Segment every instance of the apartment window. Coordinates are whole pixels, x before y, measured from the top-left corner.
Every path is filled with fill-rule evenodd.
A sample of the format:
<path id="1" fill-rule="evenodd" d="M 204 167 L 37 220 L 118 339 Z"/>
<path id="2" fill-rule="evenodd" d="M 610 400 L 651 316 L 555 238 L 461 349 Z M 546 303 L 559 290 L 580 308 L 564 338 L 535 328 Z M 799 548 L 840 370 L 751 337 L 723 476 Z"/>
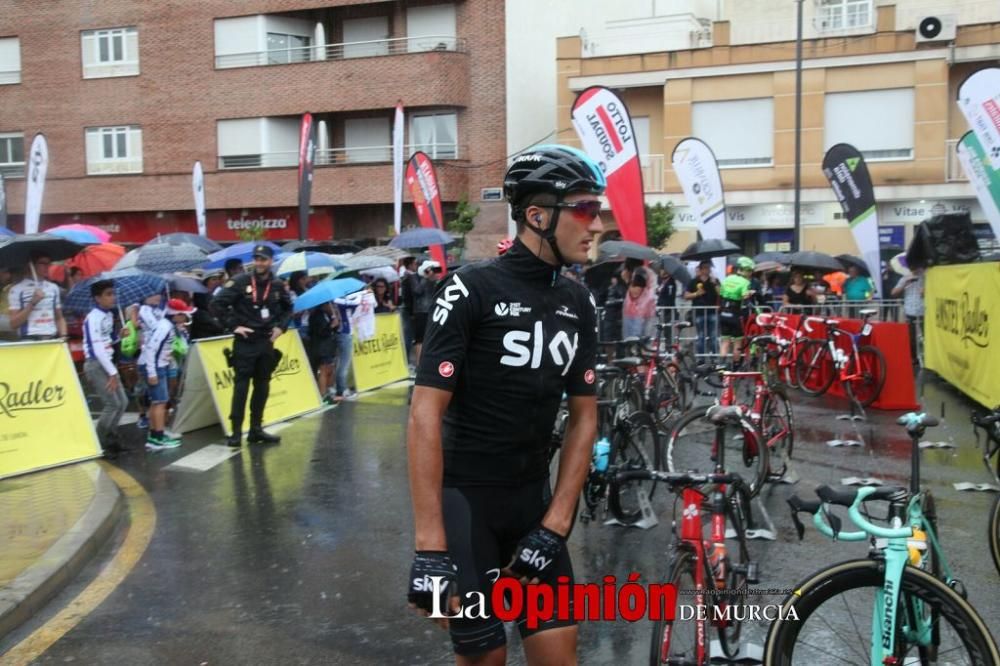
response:
<path id="1" fill-rule="evenodd" d="M 268 32 L 266 40 L 269 65 L 303 62 L 309 61 L 311 41 L 310 37 L 299 35 Z"/>
<path id="2" fill-rule="evenodd" d="M 7 84 L 16 84 L 21 82 L 21 64 L 20 57 L 19 38 L 14 37 L 0 39 L 0 85 Z"/>
<path id="3" fill-rule="evenodd" d="M 389 54 L 389 44 L 388 40 L 390 35 L 388 17 L 383 16 L 366 18 L 352 19 L 343 21 L 343 58 L 381 56 Z"/>
<path id="4" fill-rule="evenodd" d="M 719 167 L 756 167 L 771 166 L 773 162 L 773 99 L 768 98 L 710 102 L 698 102 L 692 105 L 692 127 L 694 136 L 704 141 L 714 151 Z"/>
<path id="5" fill-rule="evenodd" d="M 134 126 L 116 126 L 112 127 L 89 128 L 86 131 L 87 175 L 110 175 L 142 172 L 142 139 L 141 128 Z"/>
<path id="6" fill-rule="evenodd" d="M 356 118 L 345 120 L 345 145 L 347 162 L 367 162 L 390 161 L 390 137 L 391 131 L 389 118 Z"/>
<path id="7" fill-rule="evenodd" d="M 833 30 L 845 30 L 868 27 L 872 25 L 873 12 L 872 7 L 872 0 L 822 0 L 819 6 L 818 27 L 820 31 Z"/>
<path id="8" fill-rule="evenodd" d="M 409 51 L 456 50 L 456 21 L 455 6 L 450 4 L 416 6 L 407 8 L 407 34 Z"/>
<path id="9" fill-rule="evenodd" d="M 83 73 L 84 78 L 101 78 L 123 76 L 131 76 L 139 74 L 138 32 L 135 27 L 123 27 L 82 32 L 81 40 Z"/>
<path id="10" fill-rule="evenodd" d="M 452 112 L 447 113 L 419 114 L 411 116 L 410 129 L 411 142 L 413 151 L 424 151 L 431 159 L 457 159 L 458 155 L 457 136 L 457 115 Z"/>
<path id="11" fill-rule="evenodd" d="M 650 145 L 650 125 L 648 116 L 634 116 L 631 118 L 635 139 L 635 145 L 640 157 L 641 166 L 647 166 L 649 161 Z"/>
<path id="12" fill-rule="evenodd" d="M 847 143 L 855 146 L 868 161 L 912 159 L 914 143 L 914 95 L 912 87 L 894 89 L 836 93 L 825 94 L 825 111 L 824 151 L 836 143 Z M 875 118 L 891 118 L 893 122 L 877 122 Z"/>
<path id="13" fill-rule="evenodd" d="M 24 145 L 24 137 L 22 133 L 0 133 L 0 174 L 7 178 L 14 177 L 23 177 L 25 170 Z"/>

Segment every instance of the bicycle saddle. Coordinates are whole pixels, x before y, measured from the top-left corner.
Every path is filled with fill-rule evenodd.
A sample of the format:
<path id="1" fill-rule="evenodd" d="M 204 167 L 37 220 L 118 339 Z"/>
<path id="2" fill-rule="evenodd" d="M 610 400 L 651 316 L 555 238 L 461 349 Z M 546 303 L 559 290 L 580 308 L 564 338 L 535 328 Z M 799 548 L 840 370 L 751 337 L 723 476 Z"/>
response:
<path id="1" fill-rule="evenodd" d="M 611 363 L 616 367 L 622 369 L 627 369 L 636 367 L 642 364 L 643 360 L 637 357 L 623 357 L 625 358 L 616 359 Z"/>
<path id="2" fill-rule="evenodd" d="M 897 419 L 897 424 L 905 426 L 908 433 L 917 436 L 922 435 L 926 428 L 939 425 L 938 419 L 925 413 L 910 412 L 902 416 Z"/>
<path id="3" fill-rule="evenodd" d="M 816 488 L 816 493 L 824 503 L 833 504 L 846 507 L 850 507 L 856 500 L 859 488 L 855 487 L 842 486 L 834 487 L 823 485 Z M 871 494 L 864 501 L 879 500 L 901 502 L 905 501 L 908 496 L 907 488 L 892 486 L 880 486 Z"/>
<path id="4" fill-rule="evenodd" d="M 731 423 L 740 423 L 743 415 L 740 406 L 722 406 L 716 405 L 709 408 L 706 414 L 706 418 L 714 424 Z"/>

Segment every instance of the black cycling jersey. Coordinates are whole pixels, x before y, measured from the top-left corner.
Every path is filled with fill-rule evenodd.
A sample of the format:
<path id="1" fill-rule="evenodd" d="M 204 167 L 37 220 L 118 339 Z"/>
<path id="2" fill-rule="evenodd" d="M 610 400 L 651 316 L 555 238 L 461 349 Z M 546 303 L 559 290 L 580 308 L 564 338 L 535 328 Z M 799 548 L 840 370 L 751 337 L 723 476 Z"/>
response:
<path id="1" fill-rule="evenodd" d="M 548 473 L 547 451 L 556 414 L 564 392 L 572 396 L 596 394 L 594 367 L 597 353 L 596 306 L 585 286 L 567 279 L 516 241 L 511 249 L 499 258 L 467 266 L 446 279 L 438 287 L 427 327 L 415 383 L 451 391 L 453 395 L 443 421 L 444 486 L 495 485 L 516 486 L 544 479 Z"/>

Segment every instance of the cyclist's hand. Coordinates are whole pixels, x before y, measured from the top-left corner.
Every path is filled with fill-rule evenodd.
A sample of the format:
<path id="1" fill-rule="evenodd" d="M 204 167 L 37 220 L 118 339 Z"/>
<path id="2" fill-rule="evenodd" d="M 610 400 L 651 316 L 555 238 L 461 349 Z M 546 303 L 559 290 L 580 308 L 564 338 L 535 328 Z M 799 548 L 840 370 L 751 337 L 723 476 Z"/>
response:
<path id="1" fill-rule="evenodd" d="M 436 608 L 443 614 L 452 614 L 458 611 L 460 606 L 457 590 L 457 567 L 452 561 L 447 552 L 435 551 L 417 551 L 411 566 L 407 597 L 410 607 L 418 610 L 423 616 L 428 617 Z M 439 625 L 446 628 L 449 624 L 447 619 L 435 618 Z M 435 593 L 438 599 L 435 605 Z"/>
<path id="2" fill-rule="evenodd" d="M 547 579 L 555 568 L 555 563 L 565 547 L 565 537 L 543 526 L 539 526 L 521 539 L 516 548 L 512 562 L 503 572 L 507 575 L 519 578 L 522 583 L 536 583 Z"/>

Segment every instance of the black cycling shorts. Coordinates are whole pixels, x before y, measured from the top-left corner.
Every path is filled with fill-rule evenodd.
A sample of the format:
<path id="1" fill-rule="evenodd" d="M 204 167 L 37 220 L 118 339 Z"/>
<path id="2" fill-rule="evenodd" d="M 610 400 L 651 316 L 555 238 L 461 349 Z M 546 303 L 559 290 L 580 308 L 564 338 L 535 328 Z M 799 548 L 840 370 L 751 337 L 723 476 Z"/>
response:
<path id="1" fill-rule="evenodd" d="M 500 571 L 511 563 L 517 543 L 529 532 L 540 524 L 550 500 L 550 486 L 548 478 L 522 486 L 509 488 L 485 487 L 444 487 L 442 506 L 449 553 L 458 568 L 458 588 L 463 604 L 471 603 L 465 593 L 478 590 L 486 597 L 486 619 L 457 618 L 449 621 L 449 628 L 455 652 L 462 655 L 473 655 L 491 651 L 507 643 L 504 626 L 492 611 L 490 600 L 492 585 L 499 577 Z M 553 620 L 540 623 L 536 629 L 528 630 L 523 614 L 516 623 L 522 638 L 550 629 L 575 625 L 575 620 Z M 548 580 L 554 583 L 559 576 L 567 576 L 573 582 L 572 563 L 565 548 Z"/>
<path id="2" fill-rule="evenodd" d="M 743 320 L 738 313 L 733 312 L 722 309 L 719 313 L 718 319 L 719 325 L 719 335 L 723 338 L 742 338 L 744 334 Z"/>

